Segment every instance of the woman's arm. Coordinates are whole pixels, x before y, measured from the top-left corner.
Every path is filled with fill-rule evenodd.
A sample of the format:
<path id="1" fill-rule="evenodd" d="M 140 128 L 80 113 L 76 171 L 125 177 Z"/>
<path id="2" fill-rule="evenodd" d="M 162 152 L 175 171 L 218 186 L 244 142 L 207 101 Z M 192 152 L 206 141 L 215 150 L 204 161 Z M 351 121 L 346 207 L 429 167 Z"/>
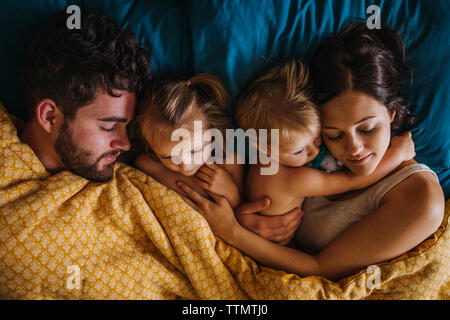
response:
<path id="1" fill-rule="evenodd" d="M 410 250 L 436 231 L 442 220 L 445 206 L 442 190 L 432 175 L 428 173 L 417 173 L 388 192 L 383 199 L 381 207 L 356 224 L 340 236 L 319 254 L 315 256 L 308 255 L 298 251 L 275 244 L 262 238 L 240 226 L 235 219 L 231 210 L 224 199 L 213 197 L 216 202 L 211 202 L 183 184 L 178 186 L 194 201 L 191 205 L 205 217 L 213 230 L 216 234 L 267 266 L 281 269 L 304 276 L 311 275 L 321 275 L 332 280 L 337 280 L 369 265 L 394 258 Z"/>
<path id="2" fill-rule="evenodd" d="M 220 237 L 232 245 L 243 251 L 261 263 L 270 267 L 286 270 L 290 272 L 306 275 L 317 275 L 319 272 L 317 260 L 315 257 L 287 247 L 273 243 L 247 230 L 238 223 L 228 202 L 224 197 L 214 194 L 210 194 L 214 201 L 210 201 L 203 197 L 194 190 L 181 182 L 176 183 L 188 197 L 185 200 L 190 206 L 196 210 L 207 220 L 215 235 Z"/>
<path id="3" fill-rule="evenodd" d="M 445 204 L 442 189 L 432 174 L 424 172 L 415 174 L 396 186 L 383 197 L 380 207 L 346 231 L 324 249 L 317 257 L 322 275 L 330 279 L 339 279 L 369 265 L 392 259 L 412 249 L 436 231 L 442 222 Z"/>

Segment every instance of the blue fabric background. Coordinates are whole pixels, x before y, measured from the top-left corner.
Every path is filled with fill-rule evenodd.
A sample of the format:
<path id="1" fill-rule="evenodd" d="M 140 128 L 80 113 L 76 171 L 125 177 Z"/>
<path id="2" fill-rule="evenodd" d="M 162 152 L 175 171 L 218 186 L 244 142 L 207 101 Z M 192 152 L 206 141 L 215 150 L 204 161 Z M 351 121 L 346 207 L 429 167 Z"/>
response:
<path id="1" fill-rule="evenodd" d="M 79 5 L 82 10 L 106 13 L 114 18 L 120 25 L 133 29 L 141 42 L 150 48 L 152 72 L 159 74 L 170 71 L 181 72 L 190 75 L 205 71 L 215 73 L 221 77 L 233 97 L 257 73 L 269 65 L 293 56 L 308 62 L 319 42 L 345 25 L 359 18 L 366 19 L 366 8 L 373 3 L 381 8 L 381 21 L 397 30 L 404 40 L 407 50 L 407 59 L 414 72 L 414 82 L 411 87 L 406 86 L 401 90 L 418 120 L 413 132 L 417 155 L 416 160 L 427 164 L 438 174 L 447 199 L 450 197 L 450 101 L 449 93 L 450 81 L 450 0 L 389 0 L 382 1 L 346 0 L 229 0 L 178 0 L 116 0 L 74 1 L 52 0 L 0 0 L 0 99 L 12 114 L 21 116 L 25 114 L 20 80 L 21 64 L 24 44 L 40 26 L 54 14 L 71 4 Z"/>

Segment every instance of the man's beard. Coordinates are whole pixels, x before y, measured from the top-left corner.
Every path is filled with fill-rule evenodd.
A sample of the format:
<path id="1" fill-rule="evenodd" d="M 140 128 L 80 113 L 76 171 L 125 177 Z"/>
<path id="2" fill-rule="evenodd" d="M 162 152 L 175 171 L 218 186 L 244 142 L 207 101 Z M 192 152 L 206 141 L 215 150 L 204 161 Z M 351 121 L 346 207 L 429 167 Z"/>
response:
<path id="1" fill-rule="evenodd" d="M 116 150 L 107 152 L 102 154 L 94 161 L 92 161 L 92 153 L 81 148 L 72 138 L 72 131 L 69 127 L 66 120 L 62 126 L 54 146 L 55 150 L 60 157 L 62 162 L 67 169 L 80 176 L 96 182 L 104 182 L 110 180 L 114 174 L 114 163 L 108 164 L 101 170 L 98 169 L 98 165 L 101 159 L 107 156 L 118 156 L 120 152 Z"/>

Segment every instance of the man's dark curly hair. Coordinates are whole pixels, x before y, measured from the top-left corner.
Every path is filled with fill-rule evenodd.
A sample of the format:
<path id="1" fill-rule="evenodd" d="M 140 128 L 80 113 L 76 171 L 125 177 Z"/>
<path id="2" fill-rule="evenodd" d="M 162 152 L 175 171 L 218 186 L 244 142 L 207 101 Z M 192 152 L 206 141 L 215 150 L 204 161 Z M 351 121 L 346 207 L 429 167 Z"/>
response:
<path id="1" fill-rule="evenodd" d="M 29 112 L 29 120 L 33 119 L 36 105 L 43 99 L 48 98 L 53 100 L 67 119 L 73 120 L 79 108 L 88 104 L 95 100 L 97 92 L 102 91 L 114 96 L 113 90 L 123 90 L 136 93 L 138 100 L 145 85 L 150 78 L 151 74 L 147 49 L 139 46 L 134 33 L 130 30 L 121 28 L 109 17 L 105 15 L 83 13 L 81 17 L 81 28 L 69 30 L 66 24 L 68 16 L 65 12 L 61 12 L 47 25 L 38 32 L 27 46 L 25 53 L 23 81 Z"/>

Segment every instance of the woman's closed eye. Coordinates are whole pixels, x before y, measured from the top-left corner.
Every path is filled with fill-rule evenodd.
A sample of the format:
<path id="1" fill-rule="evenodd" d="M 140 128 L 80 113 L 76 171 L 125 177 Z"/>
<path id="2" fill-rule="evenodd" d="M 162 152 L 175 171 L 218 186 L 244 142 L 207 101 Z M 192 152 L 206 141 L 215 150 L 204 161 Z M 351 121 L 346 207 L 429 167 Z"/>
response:
<path id="1" fill-rule="evenodd" d="M 360 129 L 359 131 L 363 134 L 369 134 L 373 132 L 376 128 L 374 127 L 370 129 Z"/>
<path id="2" fill-rule="evenodd" d="M 330 140 L 331 141 L 335 141 L 339 140 L 342 136 L 341 133 L 340 135 L 334 136 L 324 135 L 326 139 Z"/>
<path id="3" fill-rule="evenodd" d="M 368 129 L 358 129 L 358 130 L 361 134 L 368 135 L 374 132 L 377 128 L 376 126 Z M 342 138 L 342 134 L 334 135 L 328 135 L 324 134 L 324 137 L 331 141 L 336 141 Z"/>

